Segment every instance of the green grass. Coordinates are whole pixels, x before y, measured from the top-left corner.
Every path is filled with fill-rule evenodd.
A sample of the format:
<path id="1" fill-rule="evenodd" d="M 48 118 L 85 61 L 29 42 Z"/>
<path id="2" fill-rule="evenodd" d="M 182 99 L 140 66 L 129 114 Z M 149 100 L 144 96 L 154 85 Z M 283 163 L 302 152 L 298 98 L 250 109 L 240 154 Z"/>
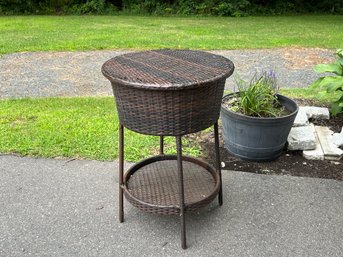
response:
<path id="1" fill-rule="evenodd" d="M 326 94 L 325 96 L 321 96 L 321 95 L 317 93 L 320 92 L 309 88 L 286 88 L 280 90 L 280 93 L 291 98 L 298 99 L 309 99 L 317 101 L 317 102 L 329 105 L 331 101 L 335 99 L 334 96 L 335 95 L 330 95 Z"/>
<path id="2" fill-rule="evenodd" d="M 48 157 L 57 157 L 104 160 L 112 160 L 118 158 L 118 117 L 114 102 L 112 97 L 84 97 L 82 98 L 55 98 L 4 100 L 0 101 L 0 153 L 16 153 L 22 155 Z M 159 137 L 148 136 L 125 130 L 125 159 L 135 162 L 158 153 Z M 283 89 L 281 93 L 292 98 L 299 98 L 316 99 L 321 102 L 327 103 L 330 99 L 318 99 L 316 92 L 307 88 L 297 88 L 293 89 Z M 194 156 L 198 156 L 202 153 L 198 142 L 190 142 L 184 138 L 184 153 Z M 166 153 L 176 153 L 174 138 L 168 136 L 165 140 L 166 144 Z"/>
<path id="3" fill-rule="evenodd" d="M 8 16 L 0 17 L 0 54 L 27 51 L 55 51 L 78 50 L 111 49 L 189 48 L 194 49 L 228 49 L 288 47 L 292 46 L 334 48 L 342 47 L 343 29 L 342 31 L 343 16 L 314 16 L 256 17 L 234 18 L 202 17 L 148 17 L 126 16 Z M 0 100 L 0 153 L 17 153 L 23 155 L 50 157 L 71 157 L 104 160 L 112 160 L 118 157 L 118 120 L 113 97 L 104 98 L 61 98 L 4 100 Z M 159 138 L 142 135 L 126 130 L 125 139 L 125 160 L 136 161 L 158 152 Z M 316 98 L 318 94 L 308 89 L 285 89 L 280 93 L 297 98 Z M 200 154 L 199 146 L 185 141 L 185 153 L 196 156 Z M 166 153 L 175 153 L 175 146 L 173 138 L 166 138 Z"/>
<path id="4" fill-rule="evenodd" d="M 239 18 L 221 17 L 151 17 L 129 16 L 6 16 L 0 17 L 0 54 L 25 51 L 50 51 L 73 50 L 109 49 L 136 49 L 169 48 L 214 49 L 261 48 L 286 47 L 290 46 L 336 48 L 342 47 L 343 29 L 342 31 L 343 16 L 317 15 L 304 16 L 248 17 Z"/>
<path id="5" fill-rule="evenodd" d="M 112 97 L 90 98 L 58 98 L 36 99 L 6 100 L 0 101 L 0 153 L 16 153 L 23 155 L 49 157 L 70 157 L 103 160 L 112 160 L 118 157 L 118 118 L 114 102 Z M 137 161 L 147 157 L 158 153 L 159 141 L 158 137 L 141 135 L 125 129 L 125 159 L 129 161 Z M 200 152 L 199 147 L 194 146 L 188 147 L 187 140 L 184 140 L 185 147 L 184 150 L 186 154 L 197 156 Z M 175 153 L 175 145 L 173 137 L 166 137 L 166 153 Z"/>

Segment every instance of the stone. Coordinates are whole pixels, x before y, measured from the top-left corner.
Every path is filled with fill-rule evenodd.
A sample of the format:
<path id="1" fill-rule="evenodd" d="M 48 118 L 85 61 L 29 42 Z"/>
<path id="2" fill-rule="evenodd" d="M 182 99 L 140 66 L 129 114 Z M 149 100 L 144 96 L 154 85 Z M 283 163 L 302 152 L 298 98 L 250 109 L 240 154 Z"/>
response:
<path id="1" fill-rule="evenodd" d="M 332 136 L 333 132 L 327 127 L 319 126 L 315 126 L 315 129 L 324 154 L 324 159 L 329 160 L 340 160 L 343 154 L 343 150 L 339 149 L 332 141 Z"/>
<path id="2" fill-rule="evenodd" d="M 330 117 L 329 111 L 328 108 L 311 106 L 300 106 L 296 117 L 294 122 L 293 127 L 306 126 L 309 124 L 309 120 L 310 118 L 321 119 L 329 119 Z"/>
<path id="3" fill-rule="evenodd" d="M 330 115 L 329 110 L 328 108 L 322 107 L 307 106 L 303 108 L 305 109 L 308 118 L 319 119 L 330 119 Z"/>
<path id="4" fill-rule="evenodd" d="M 309 123 L 308 117 L 307 114 L 307 107 L 304 107 L 300 106 L 296 117 L 293 124 L 293 127 L 307 126 Z"/>
<path id="5" fill-rule="evenodd" d="M 288 137 L 288 149 L 291 150 L 312 150 L 316 148 L 315 130 L 313 124 L 310 124 L 306 126 L 296 127 L 292 127 Z"/>
<path id="6" fill-rule="evenodd" d="M 336 146 L 341 147 L 343 146 L 343 126 L 340 133 L 334 133 L 332 136 L 332 141 Z"/>
<path id="7" fill-rule="evenodd" d="M 324 160 L 324 153 L 323 151 L 320 143 L 316 131 L 315 133 L 315 137 L 316 145 L 315 149 L 311 150 L 304 150 L 303 153 L 302 152 L 304 158 L 310 160 Z"/>

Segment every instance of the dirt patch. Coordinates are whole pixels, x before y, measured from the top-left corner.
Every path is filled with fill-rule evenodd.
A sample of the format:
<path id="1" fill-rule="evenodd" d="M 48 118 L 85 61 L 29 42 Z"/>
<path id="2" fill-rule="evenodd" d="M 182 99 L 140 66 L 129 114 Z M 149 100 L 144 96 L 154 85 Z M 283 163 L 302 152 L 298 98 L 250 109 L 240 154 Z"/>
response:
<path id="1" fill-rule="evenodd" d="M 328 63 L 332 61 L 332 58 L 327 57 L 332 54 L 332 51 L 325 49 L 316 49 L 316 51 L 313 51 L 313 49 L 305 48 L 283 48 L 285 49 L 280 49 L 279 52 L 280 56 L 288 61 L 287 66 L 287 68 L 292 69 L 303 69 L 308 67 L 313 68 L 316 64 L 321 63 Z"/>

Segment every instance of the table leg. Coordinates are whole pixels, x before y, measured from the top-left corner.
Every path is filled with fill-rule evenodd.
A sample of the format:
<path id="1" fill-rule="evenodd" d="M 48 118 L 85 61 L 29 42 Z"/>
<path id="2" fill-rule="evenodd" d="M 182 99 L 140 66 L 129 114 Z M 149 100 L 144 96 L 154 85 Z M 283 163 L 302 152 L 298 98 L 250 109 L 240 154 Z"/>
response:
<path id="1" fill-rule="evenodd" d="M 160 155 L 163 155 L 164 153 L 164 137 L 162 136 L 160 136 Z"/>
<path id="2" fill-rule="evenodd" d="M 122 222 L 124 221 L 123 199 L 123 184 L 124 186 L 123 179 L 124 159 L 124 128 L 122 124 L 119 124 L 119 221 Z"/>
<path id="3" fill-rule="evenodd" d="M 185 220 L 184 201 L 184 191 L 183 176 L 182 157 L 182 145 L 181 136 L 177 136 L 176 138 L 177 152 L 177 162 L 179 181 L 179 191 L 180 201 L 179 199 L 180 207 L 180 211 L 181 231 L 181 244 L 183 249 L 187 249 L 186 242 L 186 235 Z"/>
<path id="4" fill-rule="evenodd" d="M 219 143 L 218 125 L 218 120 L 214 125 L 215 146 L 216 160 L 216 168 L 219 175 L 220 183 L 220 188 L 218 193 L 218 197 L 219 205 L 221 206 L 223 203 L 222 183 L 221 166 L 220 158 Z"/>

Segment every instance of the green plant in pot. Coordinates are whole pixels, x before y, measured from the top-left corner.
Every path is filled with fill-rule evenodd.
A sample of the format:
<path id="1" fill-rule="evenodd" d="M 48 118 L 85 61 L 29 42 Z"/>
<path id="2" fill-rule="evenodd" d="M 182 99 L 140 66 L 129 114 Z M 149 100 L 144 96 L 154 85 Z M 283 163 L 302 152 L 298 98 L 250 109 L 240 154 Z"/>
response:
<path id="1" fill-rule="evenodd" d="M 234 155 L 242 159 L 254 161 L 268 161 L 273 160 L 279 157 L 286 144 L 288 135 L 298 111 L 298 106 L 294 101 L 277 93 L 278 89 L 276 77 L 273 71 L 265 71 L 260 74 L 256 74 L 249 82 L 242 80 L 237 80 L 238 92 L 232 93 L 224 96 L 222 100 L 221 115 L 223 130 L 224 145 L 227 150 Z"/>

